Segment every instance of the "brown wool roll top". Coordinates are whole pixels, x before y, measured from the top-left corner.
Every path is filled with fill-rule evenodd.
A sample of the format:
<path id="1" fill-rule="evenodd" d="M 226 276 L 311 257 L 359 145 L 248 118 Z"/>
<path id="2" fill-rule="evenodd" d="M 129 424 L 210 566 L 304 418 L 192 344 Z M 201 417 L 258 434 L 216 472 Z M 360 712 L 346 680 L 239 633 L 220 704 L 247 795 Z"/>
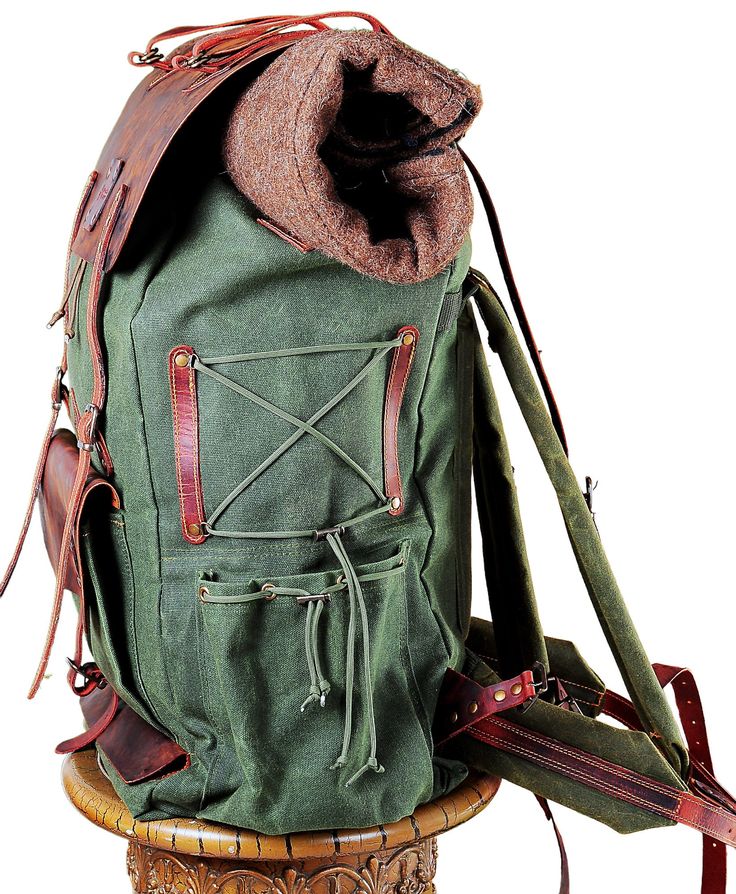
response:
<path id="1" fill-rule="evenodd" d="M 420 282 L 437 274 L 453 260 L 467 235 L 472 219 L 472 197 L 456 142 L 466 132 L 482 103 L 479 89 L 454 72 L 388 35 L 366 31 L 327 31 L 300 40 L 281 55 L 244 92 L 234 108 L 227 127 L 224 152 L 227 169 L 237 188 L 254 204 L 262 216 L 292 238 L 375 278 L 396 283 Z"/>

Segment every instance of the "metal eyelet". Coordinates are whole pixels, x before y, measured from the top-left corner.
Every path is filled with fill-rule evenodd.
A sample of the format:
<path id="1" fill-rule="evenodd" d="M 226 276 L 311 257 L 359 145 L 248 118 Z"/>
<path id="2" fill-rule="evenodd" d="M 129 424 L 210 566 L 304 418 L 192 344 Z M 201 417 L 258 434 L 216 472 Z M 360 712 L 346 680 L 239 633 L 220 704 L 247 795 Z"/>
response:
<path id="1" fill-rule="evenodd" d="M 278 594 L 274 592 L 275 584 L 269 582 L 262 585 L 261 591 L 265 593 L 264 597 L 263 597 L 265 601 L 272 601 L 276 599 Z"/>

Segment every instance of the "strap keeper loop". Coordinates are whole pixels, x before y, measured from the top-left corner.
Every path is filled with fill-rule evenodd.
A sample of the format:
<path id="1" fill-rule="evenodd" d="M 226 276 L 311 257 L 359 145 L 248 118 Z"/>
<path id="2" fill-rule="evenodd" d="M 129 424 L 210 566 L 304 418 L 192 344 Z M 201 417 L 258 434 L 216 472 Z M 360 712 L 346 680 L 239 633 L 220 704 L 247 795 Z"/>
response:
<path id="1" fill-rule="evenodd" d="M 85 442 L 78 438 L 77 445 L 79 449 L 90 453 L 95 449 L 96 445 L 97 428 L 100 410 L 95 404 L 88 404 L 85 408 L 84 413 L 91 415 L 89 430 L 89 441 Z"/>

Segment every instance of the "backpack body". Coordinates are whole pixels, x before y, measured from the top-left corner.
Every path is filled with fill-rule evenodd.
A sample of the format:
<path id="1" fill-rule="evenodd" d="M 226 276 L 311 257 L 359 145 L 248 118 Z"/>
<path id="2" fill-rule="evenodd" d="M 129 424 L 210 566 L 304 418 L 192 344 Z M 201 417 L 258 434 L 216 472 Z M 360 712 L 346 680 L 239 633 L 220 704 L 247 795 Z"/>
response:
<path id="1" fill-rule="evenodd" d="M 364 826 L 395 820 L 462 779 L 462 763 L 434 760 L 430 727 L 445 668 L 461 668 L 469 618 L 470 404 L 475 343 L 467 320 L 457 323 L 469 247 L 444 272 L 421 284 L 401 286 L 370 279 L 318 253 L 301 254 L 256 223 L 253 210 L 226 178 L 214 177 L 153 238 L 136 239 L 108 279 L 102 330 L 109 375 L 109 396 L 102 433 L 115 463 L 115 481 L 124 509 L 88 516 L 82 548 L 94 593 L 88 598 L 92 653 L 117 692 L 147 720 L 170 733 L 191 756 L 190 768 L 160 781 L 118 788 L 139 817 L 194 815 L 275 833 L 311 828 Z M 304 636 L 308 606 L 287 595 L 252 599 L 268 583 L 318 594 L 335 585 L 344 571 L 327 542 L 313 537 L 239 538 L 213 536 L 191 544 L 183 536 L 168 355 L 179 345 L 190 345 L 200 358 L 265 354 L 242 362 L 211 366 L 292 416 L 306 420 L 328 403 L 382 351 L 369 345 L 388 341 L 410 324 L 419 334 L 399 413 L 398 452 L 404 500 L 400 515 L 380 512 L 346 529 L 341 540 L 362 585 L 367 619 L 378 759 L 386 772 L 367 774 L 346 787 L 369 751 L 363 657 L 364 633 L 359 629 L 353 655 L 347 645 L 350 611 L 347 589 L 332 593 L 321 616 L 317 649 L 331 690 L 324 701 L 299 710 L 311 690 Z M 382 506 L 366 481 L 309 432 L 293 444 L 224 511 L 216 526 L 226 531 L 273 532 L 331 528 Z M 204 374 L 192 372 L 198 415 L 199 462 L 204 506 L 209 512 L 295 432 L 294 425 Z M 318 428 L 384 488 L 384 408 L 395 348 L 389 349 L 357 386 L 320 420 Z M 83 326 L 69 345 L 70 385 L 75 395 L 89 393 L 91 370 Z M 333 769 L 344 737 L 347 663 L 356 661 L 352 737 L 345 767 Z M 287 348 L 324 347 L 319 353 L 277 356 Z M 331 351 L 329 347 L 363 343 L 369 348 Z M 224 602 L 199 599 L 203 588 Z"/>

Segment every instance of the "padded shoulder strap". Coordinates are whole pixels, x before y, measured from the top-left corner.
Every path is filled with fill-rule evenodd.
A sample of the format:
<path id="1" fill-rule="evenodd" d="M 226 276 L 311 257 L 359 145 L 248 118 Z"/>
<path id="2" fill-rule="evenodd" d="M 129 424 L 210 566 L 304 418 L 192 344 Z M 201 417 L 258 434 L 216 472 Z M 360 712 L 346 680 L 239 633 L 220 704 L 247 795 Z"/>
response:
<path id="1" fill-rule="evenodd" d="M 645 652 L 607 559 L 593 519 L 508 317 L 498 297 L 482 278 L 470 274 L 478 288 L 475 297 L 480 314 L 488 330 L 490 347 L 498 354 L 529 430 L 555 490 L 576 559 L 600 623 L 646 732 L 655 737 L 674 769 L 686 779 L 688 768 L 687 753 L 676 722 Z"/>

